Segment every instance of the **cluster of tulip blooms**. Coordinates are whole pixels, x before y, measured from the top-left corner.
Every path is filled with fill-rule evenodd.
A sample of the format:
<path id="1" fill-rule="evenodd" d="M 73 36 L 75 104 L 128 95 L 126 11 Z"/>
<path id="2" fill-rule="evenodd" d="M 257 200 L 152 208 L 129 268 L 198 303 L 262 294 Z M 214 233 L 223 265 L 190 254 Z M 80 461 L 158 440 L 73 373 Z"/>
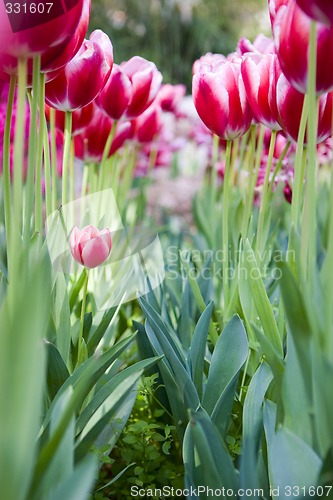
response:
<path id="1" fill-rule="evenodd" d="M 318 96 L 318 119 L 316 141 L 320 145 L 321 159 L 326 162 L 331 149 L 332 122 L 333 74 L 330 68 L 333 61 L 333 38 L 332 17 L 333 9 L 328 2 L 311 2 L 291 0 L 269 0 L 269 9 L 273 35 L 272 39 L 259 34 L 253 43 L 244 38 L 239 41 L 236 52 L 226 56 L 208 53 L 195 62 L 193 66 L 193 99 L 199 115 L 207 127 L 223 141 L 233 140 L 242 136 L 249 130 L 251 123 L 258 123 L 266 127 L 265 136 L 270 137 L 273 130 L 275 143 L 274 156 L 277 161 L 289 141 L 292 145 L 288 150 L 284 164 L 285 168 L 282 177 L 286 184 L 286 197 L 290 202 L 293 167 L 287 161 L 299 137 L 304 98 L 308 88 L 308 68 L 309 40 L 311 20 L 310 16 L 317 20 L 316 27 L 317 46 L 316 63 L 316 92 Z M 267 164 L 268 149 L 265 139 L 261 167 L 258 177 L 258 185 L 262 184 Z M 301 140 L 306 145 L 307 137 L 306 131 Z"/>

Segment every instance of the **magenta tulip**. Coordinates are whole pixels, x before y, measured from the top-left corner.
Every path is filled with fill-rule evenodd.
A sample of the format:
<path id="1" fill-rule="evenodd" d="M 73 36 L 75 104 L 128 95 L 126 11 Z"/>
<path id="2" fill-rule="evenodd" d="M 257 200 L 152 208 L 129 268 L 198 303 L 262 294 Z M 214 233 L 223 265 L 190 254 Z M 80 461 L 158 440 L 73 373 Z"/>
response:
<path id="1" fill-rule="evenodd" d="M 107 140 L 111 132 L 114 122 L 101 110 L 96 105 L 95 108 L 93 118 L 81 134 L 75 136 L 74 145 L 75 143 L 75 157 L 88 162 L 95 162 L 97 163 L 101 161 Z M 117 124 L 115 133 L 109 153 L 109 157 L 116 152 L 123 145 L 125 141 L 132 138 L 134 125 L 128 121 L 122 121 Z"/>
<path id="2" fill-rule="evenodd" d="M 310 17 L 329 26 L 333 25 L 333 2 L 330 0 L 296 0 L 300 8 Z"/>
<path id="3" fill-rule="evenodd" d="M 277 81 L 276 91 L 277 93 L 277 103 L 279 122 L 285 134 L 292 140 L 297 141 L 303 105 L 304 99 L 304 95 L 291 86 L 289 82 L 283 74 L 281 74 Z M 320 143 L 327 139 L 331 134 L 332 114 L 333 92 L 320 95 L 319 104 L 318 129 L 317 136 L 317 143 Z M 305 136 L 305 144 L 307 140 Z"/>
<path id="4" fill-rule="evenodd" d="M 252 44 L 247 38 L 243 37 L 238 41 L 237 48 L 237 53 L 241 56 L 249 52 L 254 53 L 260 54 L 275 53 L 275 48 L 273 38 L 269 38 L 262 34 L 259 34 L 256 38 Z"/>
<path id="5" fill-rule="evenodd" d="M 74 136 L 83 132 L 86 126 L 90 123 L 93 118 L 93 115 L 96 108 L 93 102 L 86 106 L 72 112 L 72 135 Z M 62 132 L 64 132 L 65 124 L 65 114 L 63 111 L 55 110 L 55 124 L 56 128 Z M 50 119 L 50 110 L 51 108 L 47 105 L 45 105 L 45 113 L 48 120 Z"/>
<path id="6" fill-rule="evenodd" d="M 259 54 L 249 53 L 243 59 L 241 66 L 241 71 L 247 97 L 254 115 L 257 121 L 272 129 L 280 129 L 278 122 L 278 115 L 276 101 L 276 65 L 278 63 L 276 54 L 269 54 L 263 55 Z"/>
<path id="7" fill-rule="evenodd" d="M 186 89 L 185 85 L 181 84 L 174 85 L 170 84 L 165 84 L 161 86 L 161 87 L 156 98 L 163 111 L 172 112 L 177 112 L 177 106 L 182 99 L 185 95 Z"/>
<path id="8" fill-rule="evenodd" d="M 88 0 L 65 0 L 61 2 L 48 2 L 41 0 L 37 3 L 30 3 L 0 2 L 0 17 L 1 21 L 0 34 L 0 68 L 8 73 L 12 73 L 16 71 L 17 61 L 17 57 L 30 58 L 36 54 L 43 54 L 50 50 L 63 50 L 74 35 L 79 23 L 85 5 Z"/>
<path id="9" fill-rule="evenodd" d="M 209 71 L 205 68 L 203 73 L 198 73 L 194 74 L 193 79 L 192 91 L 195 107 L 201 119 L 209 129 L 221 138 L 228 140 L 234 139 L 244 134 L 250 126 L 253 117 L 250 106 L 246 97 L 245 89 L 240 70 L 240 65 L 227 61 L 223 64 L 218 66 L 217 72 Z"/>
<path id="10" fill-rule="evenodd" d="M 218 68 L 226 62 L 226 57 L 221 54 L 214 54 L 209 52 L 204 55 L 194 62 L 192 69 L 192 74 L 210 72 L 214 72 L 218 71 Z"/>
<path id="11" fill-rule="evenodd" d="M 161 119 L 161 109 L 158 104 L 153 103 L 151 106 L 134 121 L 135 125 L 135 135 L 137 139 L 140 143 L 148 143 L 152 141 L 155 137 L 161 128 L 162 124 Z"/>
<path id="12" fill-rule="evenodd" d="M 288 5 L 283 5 L 278 8 L 272 25 L 277 54 L 283 72 L 292 85 L 301 92 L 307 93 L 309 40 L 311 19 L 307 16 L 297 4 L 295 0 L 289 0 Z M 333 65 L 333 28 L 329 28 L 321 23 L 317 24 L 317 64 L 316 85 L 317 93 L 326 92 L 333 88 L 333 72 L 330 70 Z"/>
<path id="13" fill-rule="evenodd" d="M 100 231 L 96 227 L 89 225 L 80 230 L 76 225 L 73 229 L 70 236 L 70 247 L 73 258 L 84 267 L 91 269 L 99 266 L 106 261 L 110 254 L 112 246 L 112 242 L 110 230 L 106 228 Z"/>
<path id="14" fill-rule="evenodd" d="M 127 119 L 135 118 L 147 109 L 155 98 L 162 82 L 162 75 L 156 68 L 155 64 L 139 56 L 135 56 L 128 61 L 115 66 L 103 90 L 98 98 L 97 103 L 111 118 L 117 120 L 123 117 Z"/>
<path id="15" fill-rule="evenodd" d="M 111 42 L 108 36 L 100 30 L 95 30 L 91 35 L 89 40 L 85 40 L 76 56 L 72 59 L 54 79 L 46 84 L 45 89 L 45 100 L 48 105 L 62 111 L 73 111 L 86 106 L 94 100 L 103 88 L 111 72 L 113 61 L 113 50 Z"/>

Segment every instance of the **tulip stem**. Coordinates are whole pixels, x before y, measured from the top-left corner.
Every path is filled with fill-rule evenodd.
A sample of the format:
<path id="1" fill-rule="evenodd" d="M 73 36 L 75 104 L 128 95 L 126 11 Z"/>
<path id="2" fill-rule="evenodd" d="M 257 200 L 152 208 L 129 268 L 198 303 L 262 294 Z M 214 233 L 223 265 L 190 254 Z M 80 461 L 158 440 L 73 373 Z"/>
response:
<path id="1" fill-rule="evenodd" d="M 80 328 L 77 347 L 78 345 L 77 358 L 77 365 L 81 364 L 82 342 L 83 344 L 84 322 L 85 315 L 86 309 L 86 303 L 88 288 L 89 274 L 89 270 L 85 269 L 86 274 L 83 286 L 83 295 L 81 308 L 80 321 Z"/>
<path id="2" fill-rule="evenodd" d="M 219 157 L 219 137 L 215 134 L 213 134 L 212 147 L 212 162 L 211 179 L 210 177 L 211 185 L 211 220 L 214 220 L 215 211 L 216 209 L 215 205 L 217 196 L 217 164 Z"/>
<path id="3" fill-rule="evenodd" d="M 104 148 L 102 157 L 101 162 L 101 166 L 100 168 L 101 170 L 99 178 L 98 186 L 98 190 L 100 191 L 104 189 L 106 189 L 106 182 L 108 170 L 108 162 L 107 162 L 110 152 L 111 147 L 115 136 L 117 126 L 117 122 L 115 120 L 113 123 L 109 134 Z"/>
<path id="4" fill-rule="evenodd" d="M 66 205 L 68 202 L 69 176 L 69 172 L 71 157 L 71 144 L 72 122 L 72 114 L 70 111 L 66 111 L 65 114 L 64 140 L 63 160 L 62 179 L 62 206 Z"/>
<path id="5" fill-rule="evenodd" d="M 317 41 L 316 30 L 316 22 L 311 20 L 310 39 L 309 62 L 308 85 L 309 111 L 308 128 L 308 160 L 306 174 L 306 178 L 305 199 L 303 212 L 301 240 L 304 251 L 302 254 L 302 267 L 308 284 L 314 291 L 314 285 L 316 261 L 316 199 L 317 155 L 316 147 L 317 139 L 318 122 L 319 100 L 316 96 L 316 45 Z"/>
<path id="6" fill-rule="evenodd" d="M 226 324 L 227 318 L 227 314 L 229 299 L 229 282 L 228 278 L 229 272 L 229 202 L 230 180 L 231 154 L 232 141 L 228 139 L 226 146 L 225 169 L 223 188 L 223 219 L 222 221 L 223 225 L 222 229 L 223 245 L 223 285 L 224 307 L 224 321 Z"/>
<path id="7" fill-rule="evenodd" d="M 7 103 L 4 135 L 3 158 L 3 175 L 2 180 L 3 186 L 4 208 L 7 249 L 7 267 L 9 267 L 8 263 L 11 257 L 9 249 L 11 225 L 11 195 L 10 172 L 10 133 L 12 114 L 16 82 L 16 76 L 11 76 Z"/>
<path id="8" fill-rule="evenodd" d="M 55 109 L 50 107 L 50 133 L 51 155 L 51 165 L 52 187 L 52 209 L 54 212 L 57 208 L 57 161 L 56 138 L 55 115 Z"/>
<path id="9" fill-rule="evenodd" d="M 51 170 L 51 166 L 50 149 L 49 138 L 47 128 L 45 113 L 43 114 L 44 124 L 44 160 L 45 182 L 45 191 L 46 213 L 46 218 L 51 214 L 52 210 L 52 191 Z"/>
<path id="10" fill-rule="evenodd" d="M 35 208 L 35 228 L 36 232 L 42 234 L 43 230 L 43 213 L 42 209 L 43 205 L 42 186 L 43 151 L 44 137 L 45 116 L 44 111 L 45 89 L 45 74 L 41 72 L 39 76 L 40 80 L 39 94 L 38 98 L 39 104 L 39 133 L 37 143 L 36 168 L 36 177 L 35 181 L 36 185 Z"/>
<path id="11" fill-rule="evenodd" d="M 261 263 L 261 256 L 263 252 L 266 238 L 264 238 L 264 226 L 266 215 L 267 209 L 267 205 L 269 186 L 269 182 L 271 171 L 276 140 L 277 130 L 272 130 L 271 134 L 269 150 L 264 180 L 262 192 L 262 196 L 259 210 L 259 214 L 257 231 L 256 246 L 257 258 Z"/>

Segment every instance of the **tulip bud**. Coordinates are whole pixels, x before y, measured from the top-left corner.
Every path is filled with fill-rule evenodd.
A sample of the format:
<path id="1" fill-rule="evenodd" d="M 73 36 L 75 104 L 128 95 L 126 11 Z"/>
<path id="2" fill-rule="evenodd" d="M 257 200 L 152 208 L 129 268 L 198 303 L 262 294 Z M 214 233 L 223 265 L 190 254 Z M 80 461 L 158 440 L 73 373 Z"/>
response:
<path id="1" fill-rule="evenodd" d="M 54 79 L 46 84 L 45 89 L 45 99 L 48 105 L 62 111 L 73 111 L 86 106 L 93 101 L 103 88 L 111 72 L 113 61 L 113 51 L 111 42 L 106 34 L 100 30 L 96 30 L 91 35 L 89 40 L 85 40 L 76 56 L 72 59 Z"/>
<path id="2" fill-rule="evenodd" d="M 310 17 L 314 19 L 327 25 L 332 26 L 333 24 L 333 4 L 331 0 L 296 0 L 300 8 Z"/>
<path id="3" fill-rule="evenodd" d="M 278 7 L 272 25 L 276 49 L 282 71 L 293 86 L 299 91 L 305 93 L 307 92 L 308 74 L 308 63 L 309 43 L 311 19 L 307 16 L 297 4 L 295 0 L 289 0 L 288 4 Z M 317 93 L 326 92 L 333 87 L 333 75 L 331 68 L 333 65 L 333 27 L 329 28 L 321 23 L 317 23 L 317 57 L 316 80 L 316 87 Z"/>
<path id="4" fill-rule="evenodd" d="M 112 246 L 112 242 L 110 230 L 106 228 L 101 231 L 91 225 L 87 225 L 81 231 L 76 225 L 73 229 L 70 236 L 70 247 L 73 258 L 79 263 L 89 269 L 95 268 L 105 262 L 110 254 Z"/>
<path id="5" fill-rule="evenodd" d="M 197 111 L 201 119 L 209 129 L 221 138 L 228 140 L 234 139 L 244 134 L 250 126 L 251 122 L 253 116 L 247 99 L 239 65 L 228 61 L 223 64 L 219 65 L 216 72 L 204 68 L 204 72 L 194 74 L 193 79 L 192 91 L 194 103 Z"/>

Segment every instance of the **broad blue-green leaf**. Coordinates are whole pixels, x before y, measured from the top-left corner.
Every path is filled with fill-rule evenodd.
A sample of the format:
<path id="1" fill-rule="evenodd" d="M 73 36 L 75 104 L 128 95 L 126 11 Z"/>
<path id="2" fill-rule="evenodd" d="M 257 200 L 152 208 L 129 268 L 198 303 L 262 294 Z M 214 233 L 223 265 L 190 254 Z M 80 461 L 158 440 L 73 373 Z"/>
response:
<path id="1" fill-rule="evenodd" d="M 220 336 L 216 345 L 212 356 L 208 378 L 203 400 L 203 406 L 209 414 L 219 409 L 219 401 L 228 386 L 238 374 L 246 360 L 248 353 L 248 343 L 246 333 L 242 322 L 238 316 L 234 316 L 227 325 Z M 229 407 L 227 413 L 231 410 Z"/>
<path id="2" fill-rule="evenodd" d="M 59 486 L 49 497 L 47 500 L 88 500 L 92 487 L 98 476 L 98 468 L 97 457 L 90 455 L 75 468 L 74 473 L 63 482 Z"/>
<path id="3" fill-rule="evenodd" d="M 263 423 L 263 401 L 269 385 L 272 380 L 273 376 L 269 367 L 266 363 L 262 363 L 252 378 L 247 391 L 243 411 L 243 441 L 241 461 L 240 476 L 241 486 L 244 488 L 251 488 L 253 489 L 261 487 L 258 471 L 259 450 L 260 448 Z"/>
<path id="4" fill-rule="evenodd" d="M 280 488 L 280 491 L 286 491 L 286 487 L 298 486 L 307 488 L 316 485 L 322 465 L 322 462 L 316 453 L 302 440 L 295 434 L 284 427 L 280 427 L 276 433 L 271 444 L 268 448 L 268 454 L 270 478 L 273 488 Z"/>
<path id="5" fill-rule="evenodd" d="M 188 480 L 192 480 L 195 486 L 204 486 L 215 489 L 224 487 L 232 489 L 236 492 L 238 483 L 237 475 L 230 456 L 214 424 L 204 410 L 201 409 L 192 413 L 183 447 L 183 453 L 185 460 L 185 467 Z M 208 498 L 208 495 L 202 494 L 201 498 Z"/>
<path id="6" fill-rule="evenodd" d="M 203 388 L 204 362 L 208 333 L 213 309 L 213 303 L 211 302 L 206 308 L 200 317 L 195 329 L 192 340 L 189 352 L 189 360 L 191 375 L 199 396 L 201 399 Z"/>
<path id="7" fill-rule="evenodd" d="M 110 324 L 111 321 L 114 316 L 116 310 L 115 306 L 106 311 L 102 319 L 96 328 L 90 334 L 87 344 L 88 351 L 90 354 L 94 352 Z"/>
<path id="8" fill-rule="evenodd" d="M 248 279 L 250 286 L 254 303 L 265 333 L 278 353 L 282 358 L 283 354 L 282 341 L 272 308 L 272 306 L 268 298 L 261 276 L 260 270 L 250 243 L 247 239 L 244 244 L 244 264 L 248 273 Z"/>
<path id="9" fill-rule="evenodd" d="M 51 400 L 54 398 L 58 391 L 65 382 L 70 375 L 66 365 L 57 348 L 52 343 L 46 342 L 47 364 L 47 381 L 48 393 Z"/>

